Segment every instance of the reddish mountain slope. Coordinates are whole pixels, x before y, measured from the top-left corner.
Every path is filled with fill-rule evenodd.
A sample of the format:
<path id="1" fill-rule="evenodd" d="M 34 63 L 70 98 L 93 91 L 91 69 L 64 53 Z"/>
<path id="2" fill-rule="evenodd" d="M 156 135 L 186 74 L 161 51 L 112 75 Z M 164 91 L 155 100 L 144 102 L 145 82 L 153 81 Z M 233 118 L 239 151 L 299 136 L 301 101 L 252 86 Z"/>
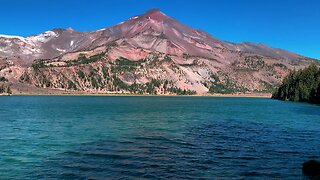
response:
<path id="1" fill-rule="evenodd" d="M 282 77 L 287 74 L 290 69 L 303 67 L 315 61 L 297 54 L 283 50 L 269 47 L 262 44 L 246 43 L 236 44 L 219 40 L 204 32 L 187 26 L 164 14 L 157 9 L 153 9 L 142 15 L 136 16 L 109 28 L 88 32 L 77 32 L 70 28 L 66 29 L 54 29 L 38 35 L 25 38 L 21 37 L 0 35 L 0 75 L 8 78 L 17 91 L 25 91 L 25 86 L 53 89 L 76 92 L 117 92 L 177 94 L 198 92 L 203 94 L 209 91 L 220 93 L 247 92 L 268 92 L 281 81 Z"/>

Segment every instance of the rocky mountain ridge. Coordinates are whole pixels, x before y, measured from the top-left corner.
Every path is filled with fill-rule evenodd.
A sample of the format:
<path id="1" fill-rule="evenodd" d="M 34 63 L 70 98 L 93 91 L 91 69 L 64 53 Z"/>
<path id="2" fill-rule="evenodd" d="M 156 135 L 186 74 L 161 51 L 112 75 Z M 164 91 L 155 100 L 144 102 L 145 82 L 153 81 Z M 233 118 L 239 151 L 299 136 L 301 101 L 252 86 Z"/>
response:
<path id="1" fill-rule="evenodd" d="M 16 92 L 32 91 L 37 88 L 45 91 L 57 90 L 70 93 L 82 92 L 87 93 L 128 93 L 151 94 L 190 94 L 211 92 L 216 93 L 234 93 L 271 92 L 274 88 L 291 69 L 299 69 L 317 61 L 300 55 L 283 50 L 269 47 L 263 44 L 245 43 L 238 44 L 222 41 L 202 31 L 186 26 L 156 9 L 152 9 L 143 15 L 135 16 L 114 26 L 90 32 L 78 32 L 70 28 L 66 29 L 54 29 L 38 35 L 27 37 L 8 36 L 0 35 L 0 77 L 5 77 Z"/>

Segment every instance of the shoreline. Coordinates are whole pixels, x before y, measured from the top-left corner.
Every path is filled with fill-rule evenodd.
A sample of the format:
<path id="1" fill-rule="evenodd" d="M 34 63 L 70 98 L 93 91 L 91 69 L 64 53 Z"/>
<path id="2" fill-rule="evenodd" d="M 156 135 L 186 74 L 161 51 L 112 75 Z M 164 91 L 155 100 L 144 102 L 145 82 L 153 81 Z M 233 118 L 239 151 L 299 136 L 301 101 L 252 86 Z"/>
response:
<path id="1" fill-rule="evenodd" d="M 3 93 L 1 94 L 0 95 L 1 96 L 11 96 L 13 94 Z"/>
<path id="2" fill-rule="evenodd" d="M 205 94 L 185 95 L 178 95 L 160 94 L 156 95 L 142 94 L 132 94 L 118 93 L 120 94 L 114 93 L 91 93 L 93 94 L 85 93 L 36 93 L 19 93 L 15 94 L 16 93 L 9 95 L 9 96 L 99 96 L 122 97 L 149 97 L 233 97 L 238 98 L 236 97 L 242 98 L 240 97 L 247 98 L 271 98 L 271 94 L 269 93 L 261 93 L 243 94 Z M 8 96 L 8 95 L 2 95 L 4 96 Z"/>

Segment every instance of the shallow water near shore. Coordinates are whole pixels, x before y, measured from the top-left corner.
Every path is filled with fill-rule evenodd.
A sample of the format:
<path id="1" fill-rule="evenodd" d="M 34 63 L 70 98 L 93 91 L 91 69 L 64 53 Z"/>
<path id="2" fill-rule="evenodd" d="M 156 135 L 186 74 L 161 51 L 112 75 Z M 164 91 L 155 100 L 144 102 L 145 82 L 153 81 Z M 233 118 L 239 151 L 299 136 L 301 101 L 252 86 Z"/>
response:
<path id="1" fill-rule="evenodd" d="M 262 98 L 192 97 L 146 97 L 52 96 L 13 96 L 0 98 L 0 179 L 170 179 L 210 179 L 214 178 L 227 179 L 233 178 L 240 179 L 267 179 L 271 178 L 292 179 L 302 179 L 301 167 L 302 163 L 310 159 L 320 159 L 320 153 L 320 107 L 311 104 L 285 102 Z"/>

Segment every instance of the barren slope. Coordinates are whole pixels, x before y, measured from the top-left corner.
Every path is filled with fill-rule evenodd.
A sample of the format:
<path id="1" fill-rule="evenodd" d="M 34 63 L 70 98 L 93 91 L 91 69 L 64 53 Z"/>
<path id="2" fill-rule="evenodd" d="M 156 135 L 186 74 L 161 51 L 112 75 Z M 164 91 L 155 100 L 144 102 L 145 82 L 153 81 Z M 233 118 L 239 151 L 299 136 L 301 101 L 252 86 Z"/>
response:
<path id="1" fill-rule="evenodd" d="M 70 28 L 66 29 L 56 29 L 34 36 L 26 37 L 0 36 L 0 76 L 5 76 L 16 90 L 22 84 L 26 86 L 60 90 L 70 92 L 105 93 L 115 93 L 182 94 L 205 93 L 209 92 L 220 93 L 251 92 L 271 92 L 275 85 L 279 84 L 283 77 L 293 68 L 299 69 L 315 61 L 297 54 L 283 50 L 269 47 L 262 44 L 246 43 L 236 44 L 219 40 L 204 32 L 187 26 L 166 15 L 158 10 L 154 9 L 142 15 L 133 17 L 112 27 L 90 32 L 77 32 Z"/>

